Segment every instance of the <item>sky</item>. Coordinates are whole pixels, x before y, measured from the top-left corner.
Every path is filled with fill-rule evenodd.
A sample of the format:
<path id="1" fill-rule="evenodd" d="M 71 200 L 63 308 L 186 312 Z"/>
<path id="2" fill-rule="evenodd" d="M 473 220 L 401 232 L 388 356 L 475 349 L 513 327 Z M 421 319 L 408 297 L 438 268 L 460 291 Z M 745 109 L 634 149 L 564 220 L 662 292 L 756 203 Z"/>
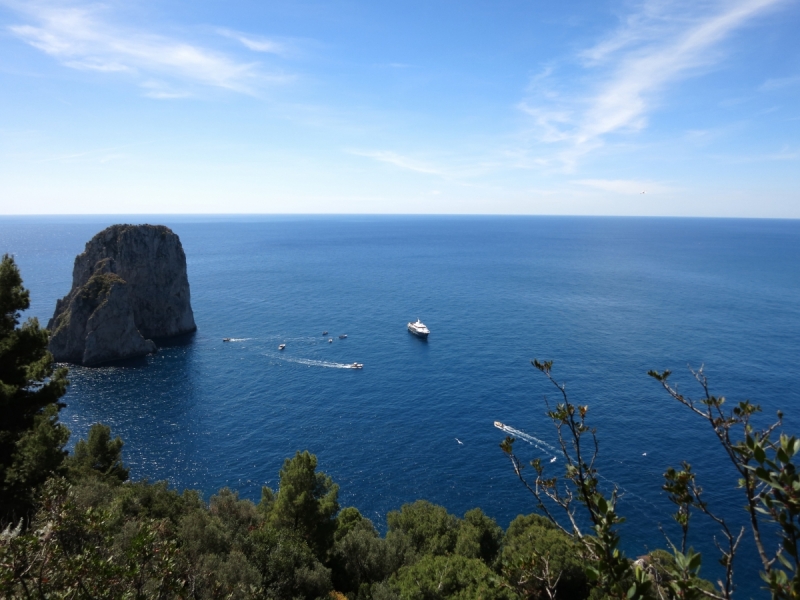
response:
<path id="1" fill-rule="evenodd" d="M 574 0 L 570 2 L 487 0 L 378 2 L 372 1 L 169 0 L 81 1 L 0 0 L 0 214 L 315 214 L 548 214 L 800 218 L 800 0 Z"/>

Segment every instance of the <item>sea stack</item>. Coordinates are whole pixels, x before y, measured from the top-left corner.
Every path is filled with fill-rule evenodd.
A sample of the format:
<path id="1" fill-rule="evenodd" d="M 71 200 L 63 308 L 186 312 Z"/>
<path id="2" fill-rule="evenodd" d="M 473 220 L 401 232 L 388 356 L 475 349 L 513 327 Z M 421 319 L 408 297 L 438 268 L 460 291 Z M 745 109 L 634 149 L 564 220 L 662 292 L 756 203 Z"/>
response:
<path id="1" fill-rule="evenodd" d="M 111 361 L 144 356 L 156 351 L 155 338 L 165 338 L 194 331 L 196 327 L 191 306 L 185 256 L 179 237 L 167 227 L 158 225 L 113 225 L 94 236 L 75 260 L 72 287 L 69 294 L 57 302 L 54 315 L 48 324 L 51 335 L 49 348 L 56 361 L 92 366 Z"/>

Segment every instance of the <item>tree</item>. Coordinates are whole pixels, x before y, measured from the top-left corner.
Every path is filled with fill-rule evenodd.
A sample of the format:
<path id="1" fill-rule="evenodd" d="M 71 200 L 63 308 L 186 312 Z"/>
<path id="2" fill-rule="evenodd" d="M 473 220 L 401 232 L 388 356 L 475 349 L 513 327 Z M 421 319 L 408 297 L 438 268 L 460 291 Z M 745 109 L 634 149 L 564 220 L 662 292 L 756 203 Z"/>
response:
<path id="1" fill-rule="evenodd" d="M 505 536 L 502 553 L 503 572 L 513 590 L 522 598 L 567 598 L 576 600 L 588 597 L 589 585 L 581 559 L 581 549 L 572 538 L 559 529 L 544 517 L 534 514 L 524 516 L 520 515 L 511 522 Z"/>
<path id="2" fill-rule="evenodd" d="M 464 518 L 460 525 L 454 553 L 470 558 L 479 558 L 492 567 L 503 542 L 503 531 L 497 524 L 495 520 L 485 515 L 479 507 L 465 513 Z"/>
<path id="3" fill-rule="evenodd" d="M 121 451 L 124 444 L 120 437 L 110 440 L 111 431 L 109 426 L 97 423 L 91 426 L 86 440 L 79 440 L 76 445 L 72 456 L 68 458 L 67 463 L 70 469 L 81 475 L 92 475 L 108 481 L 121 483 L 128 479 L 129 471 L 123 464 L 121 458 Z"/>
<path id="4" fill-rule="evenodd" d="M 5 254 L 0 262 L 0 524 L 15 521 L 28 516 L 33 506 L 34 495 L 47 478 L 60 470 L 66 453 L 63 449 L 70 433 L 58 420 L 58 411 L 64 406 L 57 401 L 64 395 L 68 384 L 66 368 L 54 369 L 52 356 L 47 350 L 48 332 L 40 328 L 37 319 L 31 317 L 20 327 L 21 312 L 30 307 L 29 292 L 22 286 L 22 278 L 13 258 Z"/>
<path id="5" fill-rule="evenodd" d="M 324 562 L 333 542 L 333 536 L 336 526 L 334 518 L 339 509 L 338 500 L 338 487 L 327 474 L 316 472 L 317 457 L 307 451 L 302 452 L 298 451 L 292 459 L 286 459 L 280 471 L 279 489 L 269 516 L 270 520 L 275 526 L 288 529 L 294 532 L 312 548 L 319 560 Z"/>
<path id="6" fill-rule="evenodd" d="M 616 527 L 625 520 L 616 513 L 617 491 L 614 487 L 608 495 L 601 492 L 595 462 L 598 448 L 595 429 L 587 424 L 588 406 L 572 404 L 564 388 L 551 375 L 552 361 L 531 363 L 559 390 L 561 402 L 546 412 L 555 425 L 565 465 L 564 477 L 544 477 L 545 466 L 538 459 L 530 462 L 535 476 L 531 482 L 523 473 L 524 466 L 513 450 L 514 439 L 508 436 L 501 444 L 521 482 L 535 497 L 537 506 L 551 523 L 579 544 L 582 556 L 587 562 L 587 574 L 599 592 L 614 598 L 646 598 L 652 596 L 686 599 L 704 597 L 719 600 L 730 600 L 735 590 L 734 575 L 735 558 L 746 528 L 735 530 L 706 501 L 690 464 L 685 462 L 680 469 L 667 468 L 663 488 L 677 508 L 673 518 L 680 528 L 681 536 L 677 544 L 667 537 L 670 552 L 654 554 L 637 561 L 629 561 L 619 549 L 620 538 Z M 724 397 L 712 396 L 702 369 L 692 372 L 704 392 L 698 400 L 679 393 L 669 382 L 670 372 L 649 372 L 675 400 L 706 421 L 740 477 L 738 483 L 744 494 L 751 532 L 763 566 L 762 576 L 774 599 L 800 599 L 800 471 L 794 461 L 800 453 L 800 438 L 782 434 L 775 440 L 776 431 L 782 424 L 782 413 L 772 425 L 758 429 L 751 420 L 761 408 L 746 399 L 727 411 Z M 715 586 L 698 577 L 703 557 L 687 545 L 691 515 L 696 512 L 719 526 L 720 534 L 714 539 L 726 575 Z M 575 512 L 584 508 L 591 525 L 591 534 L 580 530 Z M 763 535 L 764 530 L 779 532 L 780 543 L 772 550 Z M 558 510 L 569 525 L 563 526 L 554 512 Z"/>
<path id="7" fill-rule="evenodd" d="M 400 511 L 390 511 L 387 515 L 388 530 L 387 541 L 394 541 L 393 538 L 406 537 L 418 555 L 443 555 L 452 553 L 455 549 L 459 531 L 459 522 L 456 517 L 448 513 L 445 508 L 431 503 L 425 500 L 418 500 L 413 503 L 403 505 Z"/>
<path id="8" fill-rule="evenodd" d="M 402 567 L 390 580 L 390 586 L 395 589 L 403 600 L 442 600 L 447 599 L 470 600 L 474 599 L 491 600 L 509 600 L 514 597 L 509 590 L 501 586 L 499 580 L 483 561 L 458 555 L 442 556 L 427 555 L 411 566 Z"/>

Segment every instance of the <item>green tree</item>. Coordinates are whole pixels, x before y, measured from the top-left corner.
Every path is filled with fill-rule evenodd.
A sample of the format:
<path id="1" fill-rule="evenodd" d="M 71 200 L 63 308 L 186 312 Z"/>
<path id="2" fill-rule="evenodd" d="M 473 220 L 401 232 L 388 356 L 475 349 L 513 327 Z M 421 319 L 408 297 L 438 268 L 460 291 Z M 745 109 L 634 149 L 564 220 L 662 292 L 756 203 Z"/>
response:
<path id="1" fill-rule="evenodd" d="M 67 465 L 76 477 L 85 476 L 94 476 L 112 482 L 123 482 L 128 479 L 129 471 L 123 464 L 121 458 L 121 452 L 124 444 L 120 436 L 111 441 L 111 431 L 109 426 L 97 423 L 91 426 L 86 440 L 79 440 L 76 445 L 72 456 L 67 459 Z"/>
<path id="2" fill-rule="evenodd" d="M 396 538 L 406 538 L 416 553 L 422 555 L 443 555 L 453 553 L 458 538 L 460 522 L 456 517 L 448 513 L 445 508 L 431 503 L 425 500 L 418 500 L 413 503 L 403 505 L 400 511 L 390 511 L 387 516 L 388 529 L 387 540 L 392 541 Z"/>
<path id="3" fill-rule="evenodd" d="M 458 555 L 442 556 L 428 556 L 423 557 L 415 564 L 401 568 L 390 580 L 390 584 L 403 600 L 441 600 L 448 599 L 471 600 L 501 600 L 514 598 L 513 594 L 506 588 L 502 586 L 500 580 L 483 561 Z"/>
<path id="4" fill-rule="evenodd" d="M 337 591 L 347 593 L 358 598 L 371 598 L 373 594 L 371 588 L 372 584 L 383 581 L 402 565 L 402 557 L 393 552 L 394 548 L 379 536 L 370 520 L 362 517 L 355 508 L 344 508 L 337 518 L 339 525 L 336 532 L 334 548 L 330 562 L 334 587 Z"/>
<path id="5" fill-rule="evenodd" d="M 502 552 L 503 572 L 513 590 L 522 598 L 562 598 L 574 600 L 588 597 L 590 589 L 581 559 L 581 548 L 566 534 L 541 515 L 532 514 L 515 518 L 507 529 Z"/>
<path id="6" fill-rule="evenodd" d="M 463 520 L 460 525 L 455 549 L 455 553 L 471 558 L 479 558 L 491 567 L 494 563 L 497 557 L 503 541 L 503 531 L 497 524 L 495 520 L 485 515 L 479 507 L 466 512 Z"/>
<path id="7" fill-rule="evenodd" d="M 63 406 L 57 402 L 64 395 L 68 383 L 66 369 L 54 369 L 52 355 L 47 351 L 48 335 L 35 318 L 30 318 L 20 326 L 21 312 L 30 307 L 29 292 L 23 287 L 20 272 L 12 257 L 5 254 L 0 262 L 0 524 L 14 521 L 28 516 L 32 509 L 35 493 L 49 476 L 60 470 L 66 453 L 63 449 L 69 437 L 69 430 L 58 422 L 58 410 Z"/>
<path id="8" fill-rule="evenodd" d="M 324 561 L 332 545 L 336 524 L 334 517 L 339 512 L 338 497 L 338 487 L 327 474 L 316 472 L 317 457 L 307 451 L 302 452 L 298 451 L 292 459 L 286 459 L 280 471 L 279 489 L 269 514 L 270 522 L 275 526 L 293 531 L 313 549 L 319 560 Z"/>
<path id="9" fill-rule="evenodd" d="M 261 573 L 264 598 L 277 600 L 302 598 L 311 599 L 325 596 L 332 588 L 330 570 L 323 566 L 296 530 L 276 527 L 266 523 L 253 533 L 254 548 L 251 559 Z"/>

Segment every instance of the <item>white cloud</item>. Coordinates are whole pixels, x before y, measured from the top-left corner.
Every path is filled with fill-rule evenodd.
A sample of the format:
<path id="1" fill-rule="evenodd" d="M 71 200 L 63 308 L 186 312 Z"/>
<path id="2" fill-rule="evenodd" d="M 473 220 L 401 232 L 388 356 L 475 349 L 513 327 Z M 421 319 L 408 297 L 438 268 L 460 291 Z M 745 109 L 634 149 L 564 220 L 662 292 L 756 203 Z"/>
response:
<path id="1" fill-rule="evenodd" d="M 227 29 L 218 29 L 219 34 L 238 41 L 247 48 L 255 52 L 268 53 L 282 55 L 287 53 L 287 48 L 285 44 L 271 39 L 244 33 Z"/>
<path id="2" fill-rule="evenodd" d="M 32 1 L 21 4 L 17 2 L 0 0 L 28 22 L 7 27 L 10 32 L 30 45 L 53 57 L 67 67 L 92 71 L 126 73 L 139 77 L 165 77 L 184 86 L 200 85 L 225 89 L 243 93 L 253 93 L 260 83 L 286 81 L 285 75 L 269 76 L 260 72 L 257 63 L 243 62 L 225 54 L 200 45 L 145 31 L 117 26 L 108 18 L 108 8 L 102 5 L 69 5 Z M 174 97 L 187 92 L 151 92 L 147 94 L 153 97 Z"/>
<path id="3" fill-rule="evenodd" d="M 671 83 L 710 67 L 723 58 L 717 47 L 735 30 L 744 26 L 760 14 L 786 0 L 650 0 L 643 3 L 639 10 L 625 18 L 618 31 L 580 54 L 582 65 L 591 82 L 588 89 L 558 91 L 547 87 L 552 78 L 542 77 L 530 88 L 534 95 L 520 104 L 520 108 L 533 118 L 541 141 L 563 145 L 559 158 L 569 171 L 580 157 L 602 146 L 610 134 L 641 131 L 646 125 L 648 116 L 658 104 L 661 95 Z"/>

